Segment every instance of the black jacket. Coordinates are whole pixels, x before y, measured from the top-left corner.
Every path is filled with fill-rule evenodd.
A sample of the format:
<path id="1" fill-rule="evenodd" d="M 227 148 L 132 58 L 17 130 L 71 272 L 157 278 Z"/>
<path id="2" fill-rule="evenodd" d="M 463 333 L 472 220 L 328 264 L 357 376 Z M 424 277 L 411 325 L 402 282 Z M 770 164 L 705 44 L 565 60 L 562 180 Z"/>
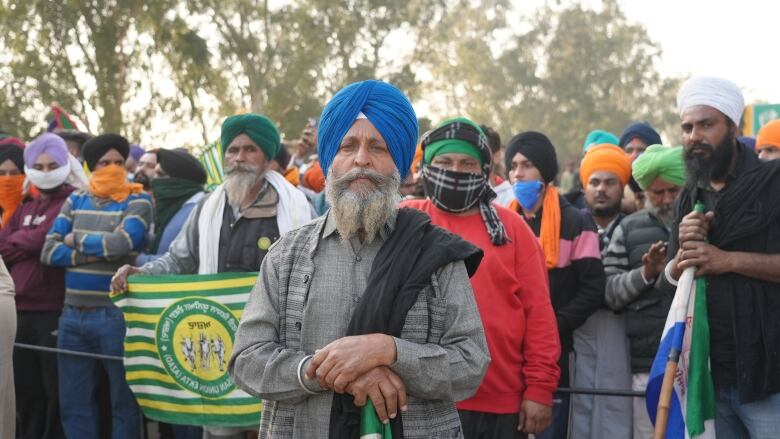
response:
<path id="1" fill-rule="evenodd" d="M 721 356 L 728 353 L 720 348 L 730 342 L 734 347 L 733 363 L 737 375 L 733 378 L 742 403 L 753 402 L 780 391 L 780 284 L 768 282 L 734 273 L 707 276 L 708 311 L 712 328 L 713 314 L 727 308 L 732 324 L 732 337 L 721 337 L 711 330 L 711 359 L 716 386 L 719 385 L 716 369 Z M 761 163 L 755 153 L 738 143 L 736 164 L 714 208 L 715 216 L 708 237 L 709 242 L 723 251 L 780 254 L 780 161 Z M 674 256 L 679 248 L 677 223 L 693 209 L 696 200 L 700 199 L 699 189 L 685 189 L 676 203 L 676 221 L 671 231 L 668 255 Z"/>

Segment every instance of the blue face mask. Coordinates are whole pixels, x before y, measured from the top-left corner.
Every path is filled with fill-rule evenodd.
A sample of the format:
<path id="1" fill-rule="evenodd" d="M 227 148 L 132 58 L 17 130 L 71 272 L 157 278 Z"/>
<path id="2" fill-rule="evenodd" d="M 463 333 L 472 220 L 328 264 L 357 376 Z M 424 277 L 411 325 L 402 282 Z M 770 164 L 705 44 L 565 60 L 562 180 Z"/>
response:
<path id="1" fill-rule="evenodd" d="M 529 181 L 517 181 L 513 186 L 513 191 L 516 198 L 522 207 L 527 210 L 532 210 L 536 205 L 540 198 L 544 183 L 539 180 L 533 180 Z"/>

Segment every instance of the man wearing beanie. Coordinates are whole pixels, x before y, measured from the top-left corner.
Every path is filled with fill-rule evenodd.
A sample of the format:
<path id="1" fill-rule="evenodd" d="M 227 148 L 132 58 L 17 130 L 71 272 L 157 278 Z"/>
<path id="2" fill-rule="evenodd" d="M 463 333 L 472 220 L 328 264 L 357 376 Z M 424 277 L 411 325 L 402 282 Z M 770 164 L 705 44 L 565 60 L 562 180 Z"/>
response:
<path id="1" fill-rule="evenodd" d="M 495 197 L 489 183 L 493 155 L 488 145 L 488 140 L 481 128 L 468 119 L 458 118 L 445 121 L 422 138 L 423 164 L 423 185 L 428 199 L 403 202 L 400 207 L 412 207 L 427 213 L 434 223 L 466 239 L 484 251 L 483 262 L 471 280 L 490 349 L 491 363 L 475 396 L 457 403 L 465 438 L 516 438 L 522 433 L 538 434 L 551 423 L 553 393 L 557 386 L 560 374 L 558 363 L 560 348 L 550 297 L 543 254 L 536 238 L 525 222 L 513 212 L 491 202 Z"/>
<path id="2" fill-rule="evenodd" d="M 155 167 L 154 173 L 155 177 L 150 183 L 151 192 L 155 202 L 155 234 L 147 248 L 148 252 L 137 256 L 136 265 L 141 266 L 147 262 L 157 259 L 167 252 L 171 244 L 183 227 L 192 210 L 204 196 L 203 188 L 207 180 L 207 174 L 201 163 L 189 153 L 183 150 L 174 150 L 160 149 L 155 154 L 158 163 Z"/>
<path id="3" fill-rule="evenodd" d="M 0 229 L 9 222 L 15 211 L 22 204 L 24 197 L 23 185 L 25 180 L 24 169 L 24 144 L 14 138 L 5 138 L 0 141 Z"/>
<path id="4" fill-rule="evenodd" d="M 267 255 L 240 322 L 228 368 L 238 387 L 263 399 L 264 409 L 259 434 L 260 438 L 303 439 L 322 437 L 355 439 L 361 436 L 361 419 L 367 420 L 371 436 L 418 438 L 462 437 L 461 426 L 455 402 L 471 396 L 477 389 L 489 362 L 484 333 L 468 276 L 476 271 L 482 252 L 463 239 L 431 224 L 428 216 L 414 209 L 398 209 L 400 183 L 410 171 L 418 134 L 417 118 L 407 97 L 395 87 L 382 81 L 370 80 L 350 84 L 338 92 L 324 108 L 319 127 L 318 158 L 327 180 L 325 191 L 331 206 L 327 214 L 283 236 Z"/>
<path id="5" fill-rule="evenodd" d="M 42 346 L 55 347 L 58 321 L 63 305 L 65 290 L 65 272 L 64 268 L 47 266 L 41 263 L 40 256 L 47 233 L 60 211 L 63 204 L 74 188 L 67 183 L 73 162 L 81 171 L 79 162 L 69 155 L 65 141 L 53 133 L 45 133 L 31 142 L 24 151 L 24 169 L 30 182 L 38 191 L 37 197 L 22 204 L 0 231 L 0 254 L 8 269 L 16 287 L 17 342 Z M 19 421 L 17 427 L 20 437 L 58 437 L 63 435 L 59 411 L 57 362 L 55 355 L 23 349 L 15 349 L 13 359 Z"/>
<path id="6" fill-rule="evenodd" d="M 612 310 L 621 312 L 624 317 L 626 334 L 629 339 L 632 390 L 645 391 L 651 366 L 659 345 L 672 297 L 654 285 L 664 269 L 666 245 L 671 227 L 673 203 L 686 180 L 682 148 L 652 145 L 633 162 L 633 177 L 647 196 L 647 207 L 624 218 L 614 230 L 604 258 L 605 272 L 607 276 L 606 303 Z M 653 427 L 647 414 L 645 398 L 633 398 L 633 439 L 649 439 L 653 437 Z"/>
<path id="7" fill-rule="evenodd" d="M 601 307 L 580 327 L 574 333 L 574 347 L 577 357 L 575 372 L 574 387 L 589 388 L 627 389 L 631 383 L 628 347 L 623 317 L 606 308 L 603 303 Z M 613 232 L 624 217 L 620 207 L 625 187 L 631 175 L 630 157 L 620 148 L 612 144 L 601 144 L 589 148 L 582 160 L 579 173 L 586 201 L 586 214 L 591 216 L 598 228 L 600 253 L 603 257 Z M 623 397 L 578 394 L 572 396 L 572 437 L 582 438 L 631 437 L 631 407 Z"/>
<path id="8" fill-rule="evenodd" d="M 134 261 L 137 253 L 142 250 L 148 228 L 152 221 L 152 205 L 150 197 L 142 192 L 141 185 L 128 182 L 125 161 L 129 153 L 129 144 L 124 137 L 114 134 L 103 134 L 89 140 L 84 144 L 83 155 L 91 173 L 87 190 L 71 194 L 64 203 L 47 236 L 41 255 L 42 262 L 51 266 L 66 267 L 64 307 L 59 322 L 57 348 L 109 355 L 122 356 L 125 328 L 123 313 L 109 298 L 111 277 L 120 265 Z M 139 408 L 125 378 L 125 370 L 122 363 L 68 355 L 58 357 L 60 380 L 60 404 L 63 429 L 67 437 L 97 437 L 100 431 L 98 409 L 93 401 L 99 375 L 98 368 L 103 367 L 110 382 L 112 438 L 135 438 L 139 436 Z"/>
<path id="9" fill-rule="evenodd" d="M 780 184 L 780 161 L 763 162 L 737 138 L 745 101 L 739 88 L 729 80 L 713 77 L 695 77 L 682 84 L 677 96 L 682 132 L 686 183 L 676 202 L 667 255 L 671 259 L 661 279 L 676 285 L 685 269 L 695 270 L 695 277 L 706 280 L 706 310 L 710 344 L 704 347 L 704 358 L 709 357 L 709 373 L 696 384 L 701 395 L 709 395 L 710 408 L 703 411 L 699 427 L 711 432 L 712 420 L 718 437 L 735 438 L 777 438 L 780 427 L 780 275 L 780 205 L 777 201 Z M 653 364 L 651 378 L 664 366 Z M 706 213 L 696 212 L 695 205 L 701 202 Z M 658 380 L 651 380 L 647 388 L 657 388 Z M 650 407 L 652 420 L 656 412 Z"/>
<path id="10" fill-rule="evenodd" d="M 505 155 L 505 162 L 509 179 L 513 186 L 516 199 L 509 207 L 524 218 L 540 241 L 548 270 L 551 300 L 556 316 L 562 351 L 560 360 L 561 376 L 559 387 L 570 386 L 570 371 L 574 368 L 573 353 L 573 332 L 602 306 L 605 277 L 599 253 L 599 246 L 596 228 L 591 219 L 560 196 L 552 183 L 558 171 L 558 165 L 554 147 L 544 134 L 530 131 L 516 135 L 509 143 Z M 553 423 L 549 429 L 536 437 L 543 439 L 552 438 L 566 438 L 568 434 L 569 404 L 569 395 L 560 395 L 553 407 Z"/>
<path id="11" fill-rule="evenodd" d="M 165 254 L 141 266 L 125 265 L 117 271 L 113 281 L 114 291 L 126 291 L 128 275 L 137 273 L 149 275 L 178 274 L 211 274 L 227 272 L 257 272 L 270 247 L 285 233 L 311 220 L 311 209 L 303 193 L 286 181 L 282 175 L 268 168 L 280 147 L 280 136 L 277 128 L 271 120 L 261 114 L 243 114 L 228 117 L 222 124 L 221 141 L 224 146 L 225 181 L 210 194 L 200 199 Z M 192 157 L 175 151 L 160 150 L 158 170 L 178 180 L 155 179 L 152 189 L 165 198 L 181 188 L 177 202 L 185 202 L 201 190 L 198 182 L 206 180 L 202 168 L 194 166 Z M 205 426 L 206 434 L 243 437 L 243 428 Z M 177 211 L 176 204 L 168 203 L 160 221 L 164 221 L 173 212 Z"/>

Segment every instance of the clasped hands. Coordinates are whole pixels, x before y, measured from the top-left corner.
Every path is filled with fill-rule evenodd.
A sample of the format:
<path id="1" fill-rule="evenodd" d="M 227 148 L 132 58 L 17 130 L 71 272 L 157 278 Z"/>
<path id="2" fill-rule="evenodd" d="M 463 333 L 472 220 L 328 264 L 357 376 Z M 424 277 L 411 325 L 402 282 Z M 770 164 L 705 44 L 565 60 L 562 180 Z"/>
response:
<path id="1" fill-rule="evenodd" d="M 690 267 L 697 267 L 695 277 L 700 277 L 709 274 L 720 274 L 732 271 L 731 262 L 731 254 L 705 242 L 714 216 L 713 212 L 702 213 L 694 211 L 685 216 L 680 222 L 678 234 L 680 245 L 672 266 L 672 277 L 678 279 L 684 270 Z"/>
<path id="2" fill-rule="evenodd" d="M 341 394 L 346 393 L 352 395 L 356 406 L 362 407 L 370 397 L 381 422 L 386 423 L 398 416 L 398 410 L 407 411 L 407 398 L 405 386 L 400 377 L 388 367 L 396 361 L 396 348 L 394 338 L 384 334 L 369 334 L 357 336 L 347 336 L 334 341 L 316 352 L 305 371 L 305 379 L 316 379 L 321 387 Z"/>

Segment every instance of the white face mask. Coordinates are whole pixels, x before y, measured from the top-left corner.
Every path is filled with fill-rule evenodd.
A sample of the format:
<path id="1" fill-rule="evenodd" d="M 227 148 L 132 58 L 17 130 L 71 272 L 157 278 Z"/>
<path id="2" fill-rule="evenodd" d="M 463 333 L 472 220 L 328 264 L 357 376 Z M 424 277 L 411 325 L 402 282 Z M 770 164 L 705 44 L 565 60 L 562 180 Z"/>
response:
<path id="1" fill-rule="evenodd" d="M 70 174 L 71 168 L 70 163 L 48 172 L 45 172 L 26 167 L 25 165 L 25 172 L 26 176 L 32 184 L 40 189 L 45 190 L 53 189 L 63 184 Z"/>

